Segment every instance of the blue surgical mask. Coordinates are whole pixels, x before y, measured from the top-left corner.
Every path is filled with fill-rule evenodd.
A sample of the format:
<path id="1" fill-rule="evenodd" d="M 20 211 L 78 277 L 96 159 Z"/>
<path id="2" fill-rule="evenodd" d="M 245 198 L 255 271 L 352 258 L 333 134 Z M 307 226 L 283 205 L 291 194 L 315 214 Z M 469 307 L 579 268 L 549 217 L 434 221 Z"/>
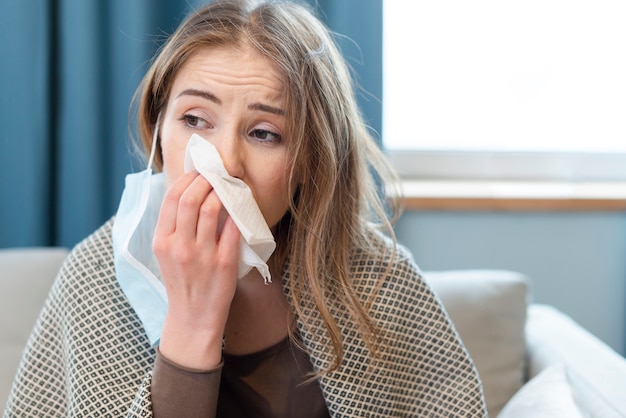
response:
<path id="1" fill-rule="evenodd" d="M 154 133 L 151 152 L 146 170 L 126 176 L 125 186 L 115 219 L 112 233 L 114 257 L 117 279 L 119 284 L 141 321 L 152 346 L 156 346 L 159 341 L 167 309 L 167 293 L 161 280 L 157 261 L 152 251 L 152 240 L 165 190 L 164 175 L 161 173 L 153 174 L 152 167 L 156 147 L 159 124 L 158 120 Z"/>

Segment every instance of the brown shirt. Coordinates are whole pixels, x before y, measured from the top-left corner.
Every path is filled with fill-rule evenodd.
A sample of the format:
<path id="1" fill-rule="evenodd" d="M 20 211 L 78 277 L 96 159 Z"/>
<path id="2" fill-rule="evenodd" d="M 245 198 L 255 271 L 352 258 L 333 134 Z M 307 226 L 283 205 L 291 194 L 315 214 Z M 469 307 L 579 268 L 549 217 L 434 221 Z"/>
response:
<path id="1" fill-rule="evenodd" d="M 211 371 L 196 371 L 176 366 L 158 353 L 153 375 L 152 390 L 153 413 L 156 418 L 179 417 L 276 417 L 325 418 L 329 416 L 319 384 L 316 379 L 307 382 L 308 375 L 313 369 L 307 354 L 288 338 L 277 344 L 259 352 L 247 355 L 224 355 L 223 365 Z"/>

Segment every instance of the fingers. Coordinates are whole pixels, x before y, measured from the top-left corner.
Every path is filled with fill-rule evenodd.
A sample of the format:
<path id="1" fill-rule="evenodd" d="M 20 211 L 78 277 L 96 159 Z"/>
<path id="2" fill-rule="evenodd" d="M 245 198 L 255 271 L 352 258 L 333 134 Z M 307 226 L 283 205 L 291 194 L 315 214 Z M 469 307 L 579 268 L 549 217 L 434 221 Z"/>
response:
<path id="1" fill-rule="evenodd" d="M 192 242 L 198 239 L 205 239 L 210 236 L 215 237 L 219 219 L 219 214 L 223 207 L 217 195 L 212 192 L 212 187 L 206 179 L 197 173 L 187 173 L 173 183 L 165 194 L 155 232 L 155 237 L 170 236 L 174 234 L 179 238 L 187 242 Z"/>
<path id="2" fill-rule="evenodd" d="M 215 193 L 209 193 L 201 205 L 197 217 L 196 239 L 201 242 L 205 242 L 209 240 L 217 240 L 222 231 L 223 226 L 227 216 L 228 216 L 221 201 Z"/>
<path id="3" fill-rule="evenodd" d="M 221 260 L 239 260 L 239 256 L 240 248 L 239 244 L 240 238 L 240 232 L 232 218 L 227 215 L 219 238 L 220 242 L 218 257 Z M 235 268 L 237 268 L 237 263 L 234 263 Z"/>
<path id="4" fill-rule="evenodd" d="M 218 211 L 221 204 L 217 198 L 215 193 L 211 193 L 212 189 L 211 185 L 202 176 L 197 175 L 179 198 L 177 219 L 176 220 L 176 232 L 179 238 L 187 242 L 194 241 L 197 239 L 198 225 L 200 217 L 212 219 L 212 222 L 204 222 L 204 227 L 212 227 L 215 231 Z M 217 204 L 213 202 L 217 199 Z M 212 202 L 208 205 L 204 203 Z"/>
<path id="5" fill-rule="evenodd" d="M 230 218 L 217 194 L 213 192 L 211 184 L 202 176 L 197 173 L 187 173 L 173 183 L 164 198 L 155 231 L 155 238 L 162 238 L 176 236 L 179 242 L 209 244 L 224 240 L 229 243 L 232 238 L 238 243 L 240 233 L 234 223 Z M 228 219 L 230 219 L 228 232 L 223 230 Z M 225 232 L 227 237 L 221 237 Z"/>
<path id="6" fill-rule="evenodd" d="M 172 234 L 176 231 L 179 201 L 184 192 L 198 175 L 197 173 L 187 173 L 174 182 L 166 193 L 162 204 L 155 232 L 155 237 L 167 236 Z"/>

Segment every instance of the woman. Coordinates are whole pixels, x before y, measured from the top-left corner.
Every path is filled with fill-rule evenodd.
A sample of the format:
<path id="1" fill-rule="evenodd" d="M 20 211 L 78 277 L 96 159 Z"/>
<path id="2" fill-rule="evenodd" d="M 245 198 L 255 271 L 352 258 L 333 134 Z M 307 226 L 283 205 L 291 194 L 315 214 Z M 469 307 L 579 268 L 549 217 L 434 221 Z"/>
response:
<path id="1" fill-rule="evenodd" d="M 152 247 L 168 301 L 155 347 L 152 343 L 144 303 L 125 288 L 125 269 L 114 254 L 111 229 L 122 224 L 122 211 L 74 249 L 62 269 L 31 337 L 4 416 L 83 415 L 124 416 L 270 416 L 291 417 L 406 416 L 486 416 L 478 374 L 439 302 L 426 285 L 409 255 L 396 244 L 376 184 L 388 184 L 391 172 L 359 115 L 348 71 L 326 28 L 304 8 L 288 2 L 252 3 L 226 0 L 195 11 L 166 43 L 146 75 L 139 92 L 139 127 L 145 151 L 153 150 L 154 166 L 163 171 L 165 192 L 152 236 Z M 246 183 L 276 241 L 276 250 L 267 261 L 273 282 L 266 283 L 257 269 L 238 278 L 240 230 L 210 180 L 183 165 L 193 136 L 214 145 L 229 176 Z M 380 224 L 387 237 L 373 225 Z"/>

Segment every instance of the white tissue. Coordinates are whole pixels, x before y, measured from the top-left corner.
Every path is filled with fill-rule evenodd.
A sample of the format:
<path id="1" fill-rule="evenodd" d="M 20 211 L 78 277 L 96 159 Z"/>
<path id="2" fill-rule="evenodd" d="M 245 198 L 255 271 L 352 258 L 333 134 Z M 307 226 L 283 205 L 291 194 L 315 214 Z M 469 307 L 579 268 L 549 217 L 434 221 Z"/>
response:
<path id="1" fill-rule="evenodd" d="M 238 269 L 238 279 L 242 278 L 254 267 L 260 272 L 266 283 L 271 281 L 270 271 L 266 263 L 276 246 L 273 236 L 248 186 L 241 180 L 229 175 L 216 148 L 210 143 L 197 134 L 193 134 L 187 146 L 184 165 L 185 172 L 196 171 L 210 183 L 228 213 L 235 223 L 241 233 L 240 246 L 240 257 Z"/>

